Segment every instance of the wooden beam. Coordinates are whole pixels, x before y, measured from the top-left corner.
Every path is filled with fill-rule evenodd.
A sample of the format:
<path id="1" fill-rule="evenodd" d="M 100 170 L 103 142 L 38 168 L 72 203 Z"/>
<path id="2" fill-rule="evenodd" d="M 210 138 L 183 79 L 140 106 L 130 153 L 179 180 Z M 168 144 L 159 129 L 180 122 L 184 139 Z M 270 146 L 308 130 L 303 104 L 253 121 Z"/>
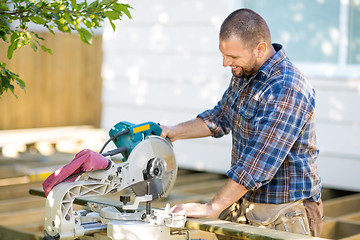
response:
<path id="1" fill-rule="evenodd" d="M 25 196 L 27 197 L 20 198 L 0 200 L 0 213 L 17 211 L 26 209 L 44 207 L 45 205 L 45 199 L 40 198 L 33 196 Z"/>
<path id="2" fill-rule="evenodd" d="M 11 199 L 23 197 L 27 197 L 28 195 L 28 189 L 33 188 L 35 188 L 41 186 L 41 183 L 33 182 L 35 183 L 20 184 L 4 186 L 1 186 L 0 189 L 1 194 L 0 195 L 0 200 Z"/>
<path id="3" fill-rule="evenodd" d="M 349 214 L 359 213 L 360 211 L 360 193 L 356 193 L 358 194 L 347 195 L 349 196 L 340 197 L 325 201 L 323 205 L 324 207 L 324 212 L 326 215 L 326 217 L 332 218 L 336 218 L 343 217 Z"/>
<path id="4" fill-rule="evenodd" d="M 275 230 L 257 227 L 245 224 L 234 223 L 226 221 L 215 219 L 202 219 L 188 218 L 188 219 L 185 225 L 186 228 L 191 229 L 200 230 L 230 237 L 233 237 L 246 240 L 268 240 L 292 239 L 294 240 L 299 239 L 310 239 L 314 240 L 323 238 L 315 238 L 310 236 L 298 234 L 291 233 Z"/>
<path id="5" fill-rule="evenodd" d="M 180 176 L 176 179 L 175 186 L 179 186 L 191 184 L 196 183 L 205 182 L 213 180 L 223 179 L 226 178 L 222 175 L 213 173 L 202 172 L 198 172 L 200 173 L 196 173 L 186 174 L 186 177 L 180 177 L 182 176 L 178 172 L 178 176 Z"/>
<path id="6" fill-rule="evenodd" d="M 33 233 L 32 233 L 25 231 L 21 231 L 16 229 L 3 226 L 0 225 L 0 239 L 3 240 L 42 240 L 43 238 L 44 237 Z"/>
<path id="7" fill-rule="evenodd" d="M 202 182 L 193 182 L 192 184 L 188 184 L 179 186 L 176 186 L 176 191 L 181 192 L 197 194 L 205 194 L 211 192 L 215 192 L 225 185 L 227 179 L 222 178 L 220 179 L 210 180 Z"/>
<path id="8" fill-rule="evenodd" d="M 34 222 L 43 223 L 45 218 L 45 210 L 44 206 L 39 208 L 35 208 L 9 212 L 0 213 L 0 225 L 7 226 L 11 226 L 16 227 L 16 226 L 28 224 Z"/>

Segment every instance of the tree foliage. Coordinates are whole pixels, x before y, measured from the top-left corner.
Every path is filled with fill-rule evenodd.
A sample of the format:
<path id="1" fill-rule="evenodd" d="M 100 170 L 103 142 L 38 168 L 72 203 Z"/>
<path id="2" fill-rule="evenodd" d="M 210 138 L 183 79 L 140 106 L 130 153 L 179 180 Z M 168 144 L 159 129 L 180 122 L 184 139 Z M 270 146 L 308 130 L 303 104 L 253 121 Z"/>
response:
<path id="1" fill-rule="evenodd" d="M 83 0 L 59 0 L 55 1 L 41 0 L 0 0 L 0 38 L 8 44 L 7 53 L 7 58 L 11 59 L 15 50 L 24 47 L 28 45 L 36 52 L 40 49 L 52 54 L 52 51 L 42 44 L 43 38 L 33 31 L 28 28 L 29 23 L 39 25 L 46 29 L 53 34 L 55 34 L 55 29 L 65 33 L 77 32 L 81 40 L 90 45 L 94 36 L 94 29 L 99 28 L 104 20 L 108 19 L 115 32 L 115 25 L 112 21 L 121 20 L 124 15 L 131 19 L 130 11 L 131 7 L 127 4 L 118 3 L 118 0 L 97 0 L 90 2 Z M 25 90 L 25 82 L 19 78 L 19 75 L 14 73 L 6 68 L 6 63 L 0 62 L 0 96 L 9 89 L 16 97 L 14 90 L 14 84 Z"/>

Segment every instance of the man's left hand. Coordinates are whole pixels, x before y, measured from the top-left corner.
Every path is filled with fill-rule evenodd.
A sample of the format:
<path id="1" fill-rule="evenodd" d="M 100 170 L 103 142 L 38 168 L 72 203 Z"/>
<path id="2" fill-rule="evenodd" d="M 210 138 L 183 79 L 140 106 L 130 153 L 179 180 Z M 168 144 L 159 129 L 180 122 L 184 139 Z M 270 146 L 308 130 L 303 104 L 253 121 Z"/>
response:
<path id="1" fill-rule="evenodd" d="M 175 213 L 184 210 L 186 210 L 186 215 L 187 217 L 204 218 L 215 218 L 217 214 L 211 207 L 212 206 L 208 204 L 192 203 L 188 203 L 184 204 L 178 204 L 174 207 L 172 212 Z"/>

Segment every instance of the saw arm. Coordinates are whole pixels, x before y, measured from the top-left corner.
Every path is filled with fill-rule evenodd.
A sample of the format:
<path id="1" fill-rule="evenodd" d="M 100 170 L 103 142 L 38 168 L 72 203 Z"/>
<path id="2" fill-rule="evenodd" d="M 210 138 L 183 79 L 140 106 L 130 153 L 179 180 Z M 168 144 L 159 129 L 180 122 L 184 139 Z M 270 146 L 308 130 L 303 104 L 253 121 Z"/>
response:
<path id="1" fill-rule="evenodd" d="M 111 168 L 105 171 L 101 170 L 89 173 L 85 180 L 72 182 L 64 182 L 55 186 L 52 191 L 48 195 L 45 207 L 46 211 L 45 224 L 45 235 L 56 237 L 60 239 L 71 239 L 84 235 L 84 227 L 81 226 L 81 222 L 79 220 L 79 216 L 74 215 L 73 204 L 76 197 L 89 196 L 106 195 L 106 194 L 119 191 L 128 187 L 128 181 L 124 180 L 127 178 L 120 172 L 119 174 L 119 169 L 126 169 L 125 163 L 123 166 L 117 166 L 116 164 L 112 164 Z M 142 179 L 133 180 L 136 182 L 142 181 Z"/>

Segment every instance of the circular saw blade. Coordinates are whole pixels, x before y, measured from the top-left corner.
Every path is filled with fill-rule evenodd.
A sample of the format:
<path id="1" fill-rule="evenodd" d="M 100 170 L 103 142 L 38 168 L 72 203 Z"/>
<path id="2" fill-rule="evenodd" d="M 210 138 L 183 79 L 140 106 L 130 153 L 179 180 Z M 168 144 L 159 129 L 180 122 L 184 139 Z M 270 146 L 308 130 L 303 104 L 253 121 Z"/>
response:
<path id="1" fill-rule="evenodd" d="M 137 145 L 132 151 L 128 159 L 130 173 L 133 173 L 141 171 L 145 178 L 149 178 L 130 186 L 135 195 L 139 196 L 148 195 L 152 195 L 153 200 L 167 196 L 175 182 L 177 174 L 177 165 L 173 149 L 172 144 L 163 138 L 155 135 L 151 135 Z M 157 176 L 145 176 L 150 167 L 149 164 L 151 164 L 156 161 L 156 169 Z"/>

